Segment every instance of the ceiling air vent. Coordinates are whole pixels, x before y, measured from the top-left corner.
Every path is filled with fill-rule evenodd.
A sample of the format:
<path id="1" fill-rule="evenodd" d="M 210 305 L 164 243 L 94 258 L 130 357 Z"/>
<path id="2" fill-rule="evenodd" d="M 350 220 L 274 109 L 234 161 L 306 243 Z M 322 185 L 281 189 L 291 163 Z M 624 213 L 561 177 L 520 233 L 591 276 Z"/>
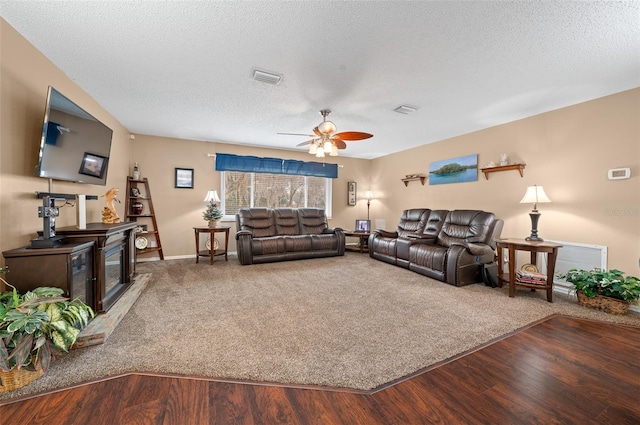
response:
<path id="1" fill-rule="evenodd" d="M 257 81 L 275 85 L 278 85 L 282 79 L 282 75 L 278 74 L 257 69 L 253 69 L 252 78 Z"/>
<path id="2" fill-rule="evenodd" d="M 398 107 L 393 111 L 403 114 L 409 114 L 414 112 L 418 110 L 419 108 L 411 106 L 406 105 L 402 105 Z"/>

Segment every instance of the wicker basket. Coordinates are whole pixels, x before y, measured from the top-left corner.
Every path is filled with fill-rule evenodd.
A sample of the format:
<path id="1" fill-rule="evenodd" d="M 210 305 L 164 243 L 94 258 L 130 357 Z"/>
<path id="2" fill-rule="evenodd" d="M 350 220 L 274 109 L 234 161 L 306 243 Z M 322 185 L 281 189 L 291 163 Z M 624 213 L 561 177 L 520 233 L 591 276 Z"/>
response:
<path id="1" fill-rule="evenodd" d="M 601 295 L 597 295 L 592 298 L 587 297 L 582 291 L 578 290 L 577 293 L 578 301 L 580 305 L 599 310 L 613 314 L 622 315 L 627 314 L 629 307 L 629 303 L 626 301 L 614 298 L 606 297 Z"/>
<path id="2" fill-rule="evenodd" d="M 43 376 L 44 374 L 43 370 L 37 366 L 36 371 L 32 371 L 23 369 L 13 369 L 8 372 L 0 371 L 0 393 L 14 390 L 25 386 Z"/>

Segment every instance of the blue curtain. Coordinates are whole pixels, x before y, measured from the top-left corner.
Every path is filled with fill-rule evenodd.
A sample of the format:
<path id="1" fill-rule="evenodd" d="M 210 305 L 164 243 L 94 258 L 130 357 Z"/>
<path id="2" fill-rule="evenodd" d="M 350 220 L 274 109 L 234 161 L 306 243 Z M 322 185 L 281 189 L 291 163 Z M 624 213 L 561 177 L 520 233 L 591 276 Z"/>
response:
<path id="1" fill-rule="evenodd" d="M 216 163 L 215 167 L 216 171 L 235 171 L 278 174 L 299 175 L 330 178 L 338 178 L 338 168 L 337 164 L 330 164 L 314 162 L 309 162 L 293 160 L 285 160 L 277 158 L 265 158 L 250 156 L 243 156 L 228 154 L 216 154 Z"/>

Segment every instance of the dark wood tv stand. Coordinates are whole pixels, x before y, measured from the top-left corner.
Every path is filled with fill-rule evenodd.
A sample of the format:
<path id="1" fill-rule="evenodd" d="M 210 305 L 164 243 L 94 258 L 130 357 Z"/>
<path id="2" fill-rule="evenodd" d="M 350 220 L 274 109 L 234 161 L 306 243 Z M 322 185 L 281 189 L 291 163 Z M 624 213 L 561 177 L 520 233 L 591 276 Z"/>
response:
<path id="1" fill-rule="evenodd" d="M 125 222 L 116 224 L 88 223 L 85 229 L 79 229 L 75 226 L 56 228 L 56 235 L 64 236 L 66 243 L 76 243 L 93 242 L 94 274 L 95 281 L 94 288 L 94 311 L 102 313 L 107 312 L 132 284 L 135 271 L 135 251 L 134 242 L 136 222 Z"/>

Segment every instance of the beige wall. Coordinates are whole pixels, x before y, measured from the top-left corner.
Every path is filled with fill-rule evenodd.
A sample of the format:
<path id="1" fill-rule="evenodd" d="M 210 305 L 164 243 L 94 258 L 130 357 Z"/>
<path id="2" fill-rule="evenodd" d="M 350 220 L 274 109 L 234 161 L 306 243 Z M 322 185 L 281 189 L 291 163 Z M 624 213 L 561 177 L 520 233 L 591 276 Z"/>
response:
<path id="1" fill-rule="evenodd" d="M 339 157 L 339 178 L 333 182 L 333 226 L 351 228 L 355 219 L 366 217 L 366 202 L 360 197 L 370 187 L 376 196 L 371 205 L 371 219 L 385 219 L 388 230 L 394 228 L 402 209 L 414 207 L 486 209 L 505 219 L 504 236 L 525 237 L 530 231 L 529 205 L 519 204 L 527 185 L 542 184 L 553 203 L 541 205 L 540 234 L 543 238 L 609 246 L 609 267 L 615 267 L 639 276 L 640 236 L 640 131 L 639 126 L 640 88 L 611 96 L 369 161 Z M 188 141 L 139 135 L 131 142 L 128 132 L 96 102 L 0 18 L 0 250 L 25 246 L 43 225 L 36 212 L 41 202 L 34 197 L 34 191 L 49 191 L 48 180 L 34 177 L 47 87 L 54 86 L 114 130 L 114 135 L 107 187 L 55 182 L 53 191 L 100 195 L 113 186 L 124 191 L 134 160 L 140 164 L 142 175 L 149 178 L 166 257 L 193 255 L 193 226 L 202 225 L 203 197 L 208 189 L 220 189 L 219 174 L 214 171 L 214 159 L 206 156 L 215 152 L 309 160 L 314 158 L 303 152 L 260 148 L 209 142 Z M 527 164 L 523 179 L 514 171 L 491 174 L 488 181 L 480 174 L 478 182 L 433 186 L 410 182 L 407 188 L 400 180 L 405 174 L 428 173 L 429 162 L 477 152 L 481 166 L 498 159 L 501 152 Z M 195 168 L 195 189 L 174 189 L 174 167 Z M 615 167 L 631 167 L 632 179 L 607 181 L 606 170 Z M 357 181 L 360 199 L 355 207 L 347 206 L 347 181 Z M 100 221 L 104 200 L 88 202 L 88 222 Z M 58 225 L 75 225 L 75 211 L 71 208 L 63 208 Z M 118 212 L 124 216 L 124 195 L 120 195 L 123 204 L 116 205 Z"/>
<path id="2" fill-rule="evenodd" d="M 220 194 L 220 173 L 215 170 L 215 158 L 207 155 L 221 153 L 313 161 L 317 159 L 303 151 L 279 150 L 220 143 L 183 140 L 141 135 L 137 135 L 133 144 L 132 161 L 138 162 L 142 177 L 148 178 L 165 257 L 193 255 L 195 250 L 193 227 L 207 225 L 202 216 L 205 206 L 203 200 L 207 190 L 217 190 Z M 359 197 L 368 189 L 370 160 L 340 157 L 331 159 L 331 163 L 339 163 L 338 179 L 333 180 L 332 192 L 333 215 L 330 221 L 330 226 L 352 229 L 356 218 L 366 218 L 366 201 L 360 199 L 355 207 L 347 206 L 347 181 L 358 181 Z M 174 189 L 174 172 L 176 168 L 194 168 L 194 189 Z M 230 250 L 235 251 L 235 221 L 226 221 L 222 224 L 231 226 L 230 235 Z"/>
<path id="3" fill-rule="evenodd" d="M 4 21 L 0 18 L 0 251 L 26 246 L 29 240 L 37 236 L 36 232 L 42 229 L 42 219 L 38 218 L 38 207 L 43 202 L 35 197 L 35 192 L 49 192 L 49 180 L 35 176 L 48 86 L 53 86 L 113 130 L 113 139 L 107 185 L 102 186 L 55 181 L 51 190 L 58 193 L 101 195 L 109 188 L 121 185 L 128 173 L 130 152 L 129 133 L 94 100 Z M 87 222 L 100 221 L 104 200 L 88 201 Z M 61 208 L 57 224 L 61 226 L 76 225 L 76 213 L 74 208 Z M 124 212 L 122 203 L 117 211 Z"/>
<path id="4" fill-rule="evenodd" d="M 388 224 L 396 222 L 403 209 L 417 207 L 453 209 L 476 208 L 491 211 L 505 220 L 504 237 L 524 237 L 530 234 L 529 204 L 518 204 L 528 186 L 536 184 L 543 186 L 552 203 L 539 204 L 540 213 L 539 232 L 541 238 L 608 246 L 608 266 L 638 276 L 640 251 L 640 88 L 517 121 L 372 160 L 372 188 L 380 199 L 372 203 L 372 215 L 386 219 Z M 504 151 L 512 161 L 526 163 L 523 179 L 516 171 L 490 173 L 488 181 L 481 173 L 476 182 L 430 186 L 411 181 L 407 188 L 400 180 L 405 174 L 428 173 L 429 162 L 471 154 L 478 154 L 479 166 L 498 161 Z M 629 180 L 607 180 L 607 169 L 630 166 L 632 175 Z"/>

